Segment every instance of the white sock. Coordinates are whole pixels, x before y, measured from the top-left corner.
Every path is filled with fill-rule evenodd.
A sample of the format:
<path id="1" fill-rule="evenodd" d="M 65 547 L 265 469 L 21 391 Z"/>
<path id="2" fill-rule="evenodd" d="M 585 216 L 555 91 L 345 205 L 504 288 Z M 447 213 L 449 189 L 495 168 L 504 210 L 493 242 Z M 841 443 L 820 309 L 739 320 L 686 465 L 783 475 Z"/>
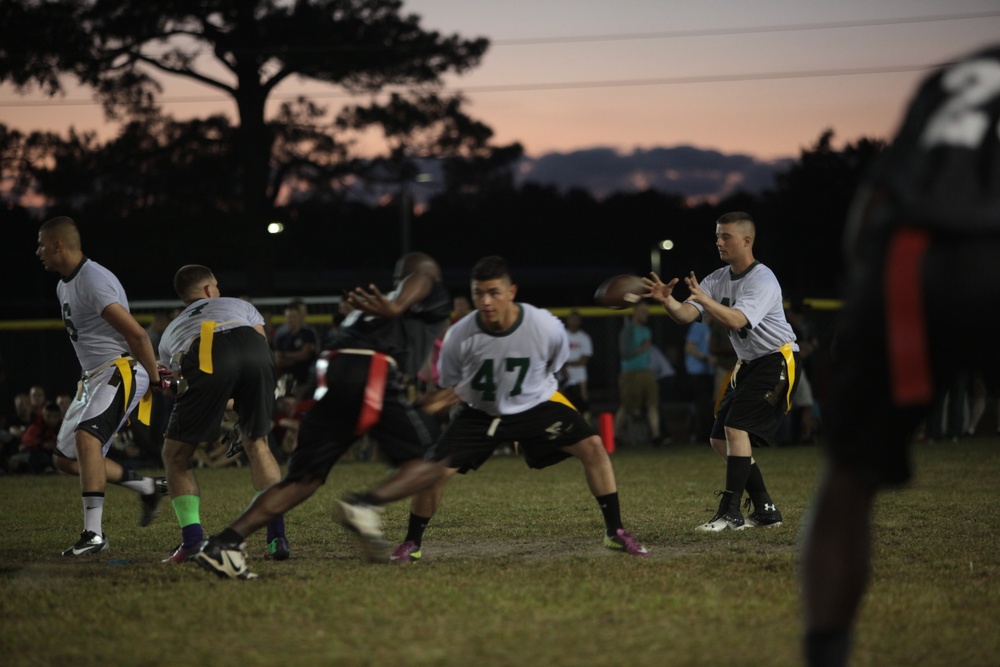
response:
<path id="1" fill-rule="evenodd" d="M 122 480 L 116 484 L 142 495 L 149 495 L 155 491 L 155 486 L 154 479 L 150 477 L 140 477 L 136 479 Z"/>
<path id="2" fill-rule="evenodd" d="M 103 533 L 102 526 L 103 507 L 105 498 L 103 493 L 92 493 L 82 495 L 82 501 L 84 512 L 84 530 L 93 532 L 100 537 Z"/>

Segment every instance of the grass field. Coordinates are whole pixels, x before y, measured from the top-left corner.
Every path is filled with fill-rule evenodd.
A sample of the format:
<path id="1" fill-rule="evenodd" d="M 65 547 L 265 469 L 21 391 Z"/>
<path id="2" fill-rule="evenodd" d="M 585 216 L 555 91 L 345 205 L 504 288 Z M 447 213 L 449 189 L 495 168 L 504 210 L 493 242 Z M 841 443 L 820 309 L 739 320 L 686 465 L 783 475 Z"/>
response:
<path id="1" fill-rule="evenodd" d="M 711 516 L 725 467 L 707 446 L 684 445 L 661 450 L 639 449 L 614 454 L 625 520 L 651 551 L 650 559 L 628 558 L 601 548 L 601 517 L 574 460 L 543 471 L 528 471 L 517 457 L 497 457 L 480 471 L 454 480 L 425 538 L 423 562 L 405 568 L 364 563 L 350 535 L 330 520 L 333 500 L 344 491 L 360 489 L 386 472 L 379 463 L 346 463 L 336 466 L 326 487 L 286 518 L 293 559 L 280 563 L 262 561 L 263 534 L 250 538 L 251 568 L 262 576 L 250 583 L 217 579 L 193 565 L 171 566 L 159 562 L 180 539 L 168 502 L 152 527 L 138 528 L 136 496 L 111 487 L 104 521 L 112 550 L 87 560 L 67 560 L 57 555 L 78 537 L 81 521 L 77 479 L 60 476 L 0 477 L 0 662 L 8 667 L 35 665 L 249 666 L 302 665 L 491 665 L 548 666 L 799 665 L 800 615 L 796 569 L 798 540 L 819 469 L 820 451 L 813 446 L 760 450 L 758 460 L 786 522 L 784 527 L 707 535 L 691 530 Z M 872 585 L 862 609 L 854 665 L 1000 665 L 1000 546 L 997 503 L 1000 439 L 978 438 L 955 444 L 920 444 L 915 449 L 917 477 L 907 490 L 882 494 L 876 512 L 876 549 Z M 203 488 L 202 518 L 208 532 L 220 530 L 252 496 L 247 469 L 198 471 Z M 397 503 L 386 510 L 387 535 L 402 539 L 408 508 Z"/>

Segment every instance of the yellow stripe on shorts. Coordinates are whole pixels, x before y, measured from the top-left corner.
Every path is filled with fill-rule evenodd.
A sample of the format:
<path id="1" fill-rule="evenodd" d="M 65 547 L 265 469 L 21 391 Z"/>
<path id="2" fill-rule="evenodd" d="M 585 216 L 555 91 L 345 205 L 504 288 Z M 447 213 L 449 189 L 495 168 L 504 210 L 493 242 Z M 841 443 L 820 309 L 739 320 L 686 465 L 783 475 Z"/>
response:
<path id="1" fill-rule="evenodd" d="M 212 348 L 215 326 L 215 321 L 203 321 L 200 327 L 199 360 L 199 370 L 207 374 L 213 374 Z"/>
<path id="2" fill-rule="evenodd" d="M 786 411 L 790 411 L 792 406 L 792 393 L 794 388 L 795 376 L 795 360 L 792 347 L 793 343 L 786 343 L 779 349 L 786 362 L 788 377 L 788 388 L 786 397 L 787 407 Z"/>
<path id="3" fill-rule="evenodd" d="M 148 426 L 151 420 L 152 394 L 151 389 L 147 391 L 140 400 L 138 408 L 138 418 L 141 423 Z"/>
<path id="4" fill-rule="evenodd" d="M 132 385 L 133 379 L 130 359 L 122 357 L 115 360 L 115 365 L 122 379 L 124 394 L 124 401 L 123 412 L 127 414 L 132 392 Z M 140 401 L 138 415 L 139 421 L 145 425 L 149 425 L 151 412 L 151 393 L 148 389 L 146 393 Z"/>
<path id="5" fill-rule="evenodd" d="M 564 395 L 557 391 L 547 400 L 563 404 L 577 411 L 577 409 Z"/>

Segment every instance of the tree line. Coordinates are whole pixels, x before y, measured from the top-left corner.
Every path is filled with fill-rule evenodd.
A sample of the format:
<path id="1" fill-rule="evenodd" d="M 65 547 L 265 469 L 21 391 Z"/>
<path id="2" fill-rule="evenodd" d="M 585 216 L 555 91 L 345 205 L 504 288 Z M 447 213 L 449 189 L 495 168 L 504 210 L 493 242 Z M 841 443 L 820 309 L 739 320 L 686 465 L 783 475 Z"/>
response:
<path id="1" fill-rule="evenodd" d="M 652 191 L 596 199 L 583 190 L 562 191 L 541 184 L 515 184 L 514 170 L 524 151 L 519 144 L 495 145 L 491 128 L 464 112 L 462 95 L 445 93 L 442 76 L 461 74 L 478 65 L 489 48 L 488 39 L 443 34 L 422 28 L 419 16 L 404 13 L 400 0 L 302 0 L 286 3 L 215 0 L 192 3 L 73 0 L 58 3 L 0 0 L 5 36 L 0 46 L 0 82 L 57 96 L 71 79 L 90 87 L 110 119 L 121 122 L 119 135 L 104 142 L 87 132 L 31 133 L 0 125 L 0 152 L 5 240 L 0 261 L 29 278 L 11 305 L 27 309 L 36 298 L 51 298 L 51 281 L 43 280 L 31 255 L 39 218 L 65 213 L 81 222 L 86 250 L 120 274 L 132 298 L 170 298 L 170 278 L 179 263 L 205 263 L 227 278 L 232 289 L 253 295 L 330 293 L 387 274 L 401 251 L 400 236 L 410 229 L 409 247 L 437 256 L 457 290 L 465 286 L 467 268 L 483 254 L 507 255 L 540 305 L 585 304 L 603 272 L 648 272 L 652 245 L 663 237 L 673 239 L 676 248 L 661 255 L 665 274 L 705 273 L 717 267 L 713 222 L 722 211 L 747 210 L 761 222 L 758 255 L 797 296 L 834 296 L 843 270 L 838 244 L 851 196 L 867 164 L 883 149 L 880 141 L 864 139 L 836 150 L 828 129 L 766 193 L 739 193 L 719 202 L 691 204 L 678 194 Z M 158 100 L 164 78 L 195 80 L 232 98 L 238 113 L 235 121 L 220 115 L 181 121 L 164 113 Z M 269 117 L 264 111 L 277 86 L 292 76 L 338 88 L 367 102 L 330 109 L 304 97 L 282 103 Z M 419 216 L 410 212 L 410 188 L 426 161 L 440 165 L 441 187 Z M 376 137 L 381 152 L 363 153 L 364 138 Z M 269 221 L 281 221 L 285 232 L 272 236 L 265 232 Z M 44 211 L 29 206 L 44 201 Z"/>

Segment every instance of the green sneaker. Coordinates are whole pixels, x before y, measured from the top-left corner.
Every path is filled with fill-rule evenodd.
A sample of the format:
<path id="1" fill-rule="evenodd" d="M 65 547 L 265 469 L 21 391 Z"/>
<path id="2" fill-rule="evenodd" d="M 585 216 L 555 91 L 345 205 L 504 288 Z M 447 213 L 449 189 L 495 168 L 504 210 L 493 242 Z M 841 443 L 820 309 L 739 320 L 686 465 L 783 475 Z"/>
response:
<path id="1" fill-rule="evenodd" d="M 638 542 L 633 532 L 622 529 L 617 529 L 614 536 L 605 535 L 604 540 L 604 546 L 609 549 L 615 550 L 630 555 L 641 557 L 648 557 L 649 553 L 647 549 Z"/>
<path id="2" fill-rule="evenodd" d="M 290 556 L 289 543 L 285 537 L 281 536 L 270 541 L 267 545 L 266 551 L 264 556 L 265 560 L 275 560 L 280 561 L 287 560 Z"/>
<path id="3" fill-rule="evenodd" d="M 421 558 L 421 551 L 414 541 L 408 539 L 397 547 L 390 556 L 389 561 L 393 563 L 409 563 L 417 561 Z"/>

